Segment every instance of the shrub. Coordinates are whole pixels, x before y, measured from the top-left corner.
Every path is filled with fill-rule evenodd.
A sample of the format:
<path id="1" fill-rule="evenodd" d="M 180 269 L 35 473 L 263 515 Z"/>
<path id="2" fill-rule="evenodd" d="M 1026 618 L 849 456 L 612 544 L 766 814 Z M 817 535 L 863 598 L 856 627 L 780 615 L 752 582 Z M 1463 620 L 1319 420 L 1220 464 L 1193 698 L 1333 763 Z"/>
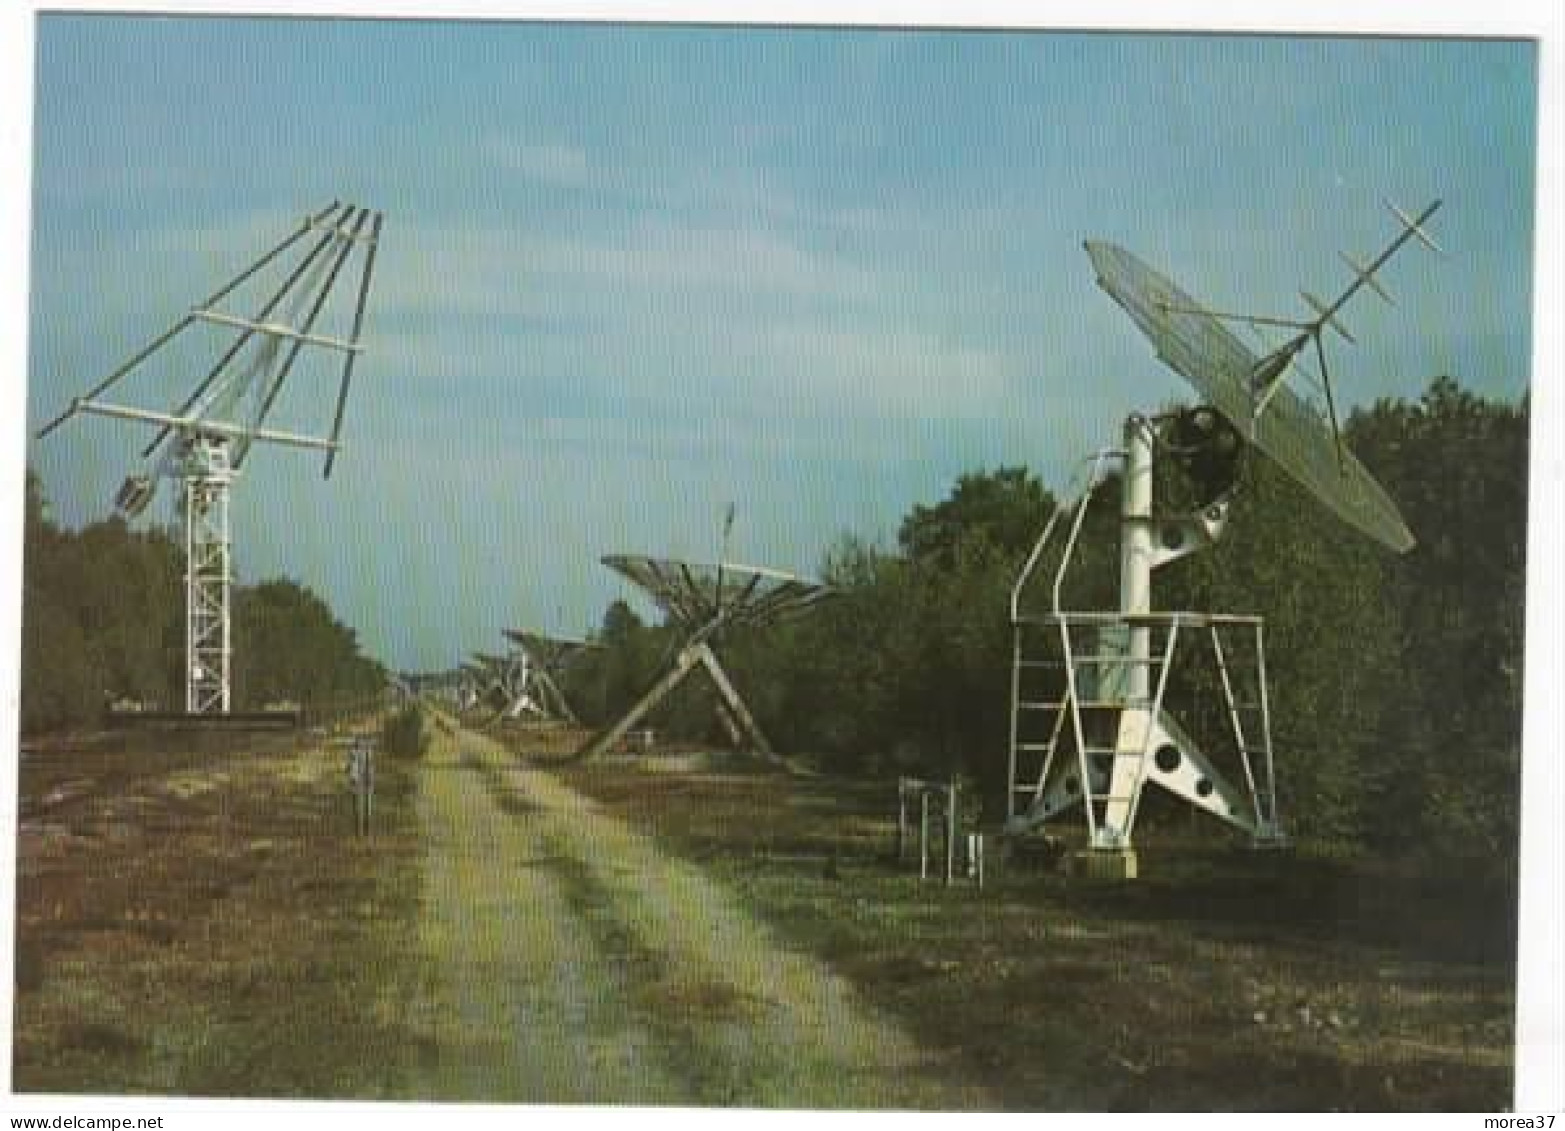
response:
<path id="1" fill-rule="evenodd" d="M 423 713 L 416 704 L 410 704 L 385 717 L 380 732 L 380 748 L 390 756 L 415 759 L 421 757 L 426 750 L 430 739 L 424 724 Z"/>

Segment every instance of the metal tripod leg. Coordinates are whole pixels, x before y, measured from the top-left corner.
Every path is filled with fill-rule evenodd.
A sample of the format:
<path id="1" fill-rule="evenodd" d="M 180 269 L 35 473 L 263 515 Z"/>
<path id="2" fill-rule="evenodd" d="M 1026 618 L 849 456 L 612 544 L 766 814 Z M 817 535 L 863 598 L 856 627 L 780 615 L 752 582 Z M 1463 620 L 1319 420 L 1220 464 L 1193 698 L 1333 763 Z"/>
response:
<path id="1" fill-rule="evenodd" d="M 540 692 L 540 697 L 547 710 L 551 711 L 559 718 L 574 725 L 578 723 L 578 719 L 569 706 L 560 688 L 546 672 L 540 670 L 534 673 L 533 678 Z"/>
<path id="2" fill-rule="evenodd" d="M 707 644 L 702 642 L 682 649 L 676 657 L 673 665 L 621 719 L 592 739 L 576 753 L 575 758 L 586 759 L 598 756 L 615 745 L 664 698 L 683 682 L 697 667 L 704 668 L 714 684 L 723 706 L 757 751 L 773 757 L 773 750 Z"/>
<path id="3" fill-rule="evenodd" d="M 755 751 L 768 756 L 774 756 L 773 748 L 736 691 L 709 646 L 703 643 L 697 646 L 700 653 L 699 659 L 707 671 L 722 700 L 731 719 L 748 738 Z"/>

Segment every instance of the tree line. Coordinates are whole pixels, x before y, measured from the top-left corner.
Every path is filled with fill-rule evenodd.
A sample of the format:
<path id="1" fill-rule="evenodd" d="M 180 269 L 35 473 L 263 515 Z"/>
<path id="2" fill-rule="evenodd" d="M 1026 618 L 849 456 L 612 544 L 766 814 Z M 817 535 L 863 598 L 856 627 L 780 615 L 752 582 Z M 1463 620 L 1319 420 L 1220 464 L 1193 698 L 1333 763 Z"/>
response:
<path id="1" fill-rule="evenodd" d="M 1518 832 L 1527 512 L 1528 404 L 1486 400 L 1440 377 L 1416 401 L 1384 400 L 1354 413 L 1344 425 L 1347 443 L 1397 502 L 1419 542 L 1408 555 L 1391 554 L 1339 523 L 1263 457 L 1243 460 L 1233 521 L 1215 551 L 1181 559 L 1156 573 L 1154 607 L 1257 613 L 1264 617 L 1282 814 L 1297 835 L 1384 849 L 1429 844 L 1509 857 Z M 1018 570 L 1059 499 L 1024 467 L 1003 467 L 963 474 L 943 500 L 910 508 L 891 547 L 843 534 L 828 552 L 819 573 L 837 594 L 805 618 L 721 640 L 723 659 L 761 725 L 780 748 L 809 754 L 836 773 L 961 773 L 981 784 L 993 805 L 1004 795 L 1012 644 L 1007 601 Z M 23 553 L 22 728 L 26 732 L 86 725 L 115 699 L 177 709 L 183 694 L 183 560 L 178 541 L 164 529 L 132 530 L 118 516 L 71 531 L 51 521 L 40 480 L 28 472 Z M 292 580 L 269 580 L 233 590 L 236 709 L 287 701 L 306 707 L 380 691 L 386 675 L 320 597 Z M 615 602 L 594 635 L 602 645 L 566 675 L 566 692 L 586 721 L 604 723 L 629 708 L 681 642 L 674 626 L 644 623 L 626 603 Z M 1113 609 L 1118 585 L 1117 485 L 1108 483 L 1095 495 L 1063 604 L 1078 609 Z M 693 679 L 650 720 L 664 733 L 718 740 L 710 695 Z M 1160 508 L 1191 502 L 1188 483 L 1160 475 Z M 1197 679 L 1179 691 L 1211 703 L 1216 694 Z"/>
<path id="2" fill-rule="evenodd" d="M 152 710 L 181 710 L 184 705 L 184 555 L 179 540 L 165 528 L 134 529 L 117 515 L 76 530 L 63 528 L 50 517 L 42 481 L 29 469 L 25 491 L 20 719 L 23 734 L 93 725 L 116 703 Z M 324 600 L 304 586 L 287 578 L 235 585 L 231 593 L 232 630 L 236 641 L 230 674 L 235 710 L 252 710 L 287 702 L 309 711 L 375 695 L 385 686 L 385 669 L 363 653 L 354 631 L 337 620 Z"/>
<path id="3" fill-rule="evenodd" d="M 1405 556 L 1386 551 L 1336 520 L 1264 457 L 1245 456 L 1230 528 L 1214 550 L 1172 562 L 1154 576 L 1154 608 L 1251 612 L 1264 616 L 1281 813 L 1297 836 L 1387 850 L 1434 843 L 1460 853 L 1513 855 L 1518 834 L 1529 404 L 1484 400 L 1442 376 L 1415 401 L 1383 400 L 1353 414 L 1345 425 L 1346 442 L 1397 502 L 1419 543 Z M 961 773 L 981 783 L 992 805 L 1004 804 L 1012 638 L 1007 603 L 1017 572 L 1058 500 L 1024 467 L 1006 467 L 961 475 L 945 499 L 909 510 L 890 548 L 844 534 L 820 567 L 837 596 L 804 619 L 722 641 L 724 660 L 761 724 L 779 748 L 811 754 L 829 771 Z M 672 626 L 645 623 L 623 602 L 614 603 L 595 636 L 605 645 L 570 673 L 568 692 L 591 721 L 607 721 L 630 705 L 679 641 Z M 1117 483 L 1108 483 L 1094 497 L 1064 603 L 1068 609 L 1113 609 L 1118 587 Z M 710 698 L 695 686 L 674 698 L 652 721 L 669 733 L 716 739 Z M 1160 473 L 1159 508 L 1190 502 L 1190 486 Z M 1217 691 L 1196 679 L 1180 691 L 1217 703 Z"/>

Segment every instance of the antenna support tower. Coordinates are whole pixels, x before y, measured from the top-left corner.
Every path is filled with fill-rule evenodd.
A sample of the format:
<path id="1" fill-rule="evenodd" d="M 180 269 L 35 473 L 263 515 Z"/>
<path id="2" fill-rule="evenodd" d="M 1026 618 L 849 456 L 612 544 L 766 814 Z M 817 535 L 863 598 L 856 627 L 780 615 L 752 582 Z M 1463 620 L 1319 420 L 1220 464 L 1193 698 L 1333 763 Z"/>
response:
<path id="1" fill-rule="evenodd" d="M 600 647 L 596 643 L 516 629 L 505 629 L 501 632 L 513 646 L 519 672 L 511 705 L 506 712 L 506 718 L 516 718 L 529 711 L 546 720 L 560 720 L 574 725 L 580 722 L 559 685 L 559 678 L 585 654 Z"/>
<path id="2" fill-rule="evenodd" d="M 1226 526 L 1240 454 L 1247 446 L 1267 456 L 1341 520 L 1395 552 L 1407 552 L 1415 541 L 1390 497 L 1343 445 L 1322 338 L 1327 327 L 1351 342 L 1337 315 L 1361 288 L 1391 300 L 1375 274 L 1412 238 L 1439 251 L 1423 225 L 1440 206 L 1437 200 L 1415 217 L 1389 204 L 1403 230 L 1367 265 L 1343 255 L 1355 278 L 1331 303 L 1302 292 L 1313 318 L 1286 318 L 1218 312 L 1199 303 L 1131 254 L 1110 244 L 1087 242 L 1100 285 L 1130 316 L 1164 362 L 1199 391 L 1208 405 L 1155 420 L 1132 414 L 1125 423 L 1121 446 L 1092 456 L 1075 503 L 1062 502 L 1036 542 L 1013 587 L 1010 612 L 1013 636 L 1007 832 L 1024 834 L 1079 803 L 1087 822 L 1086 868 L 1100 875 L 1132 878 L 1137 868 L 1132 835 L 1144 787 L 1150 782 L 1249 834 L 1258 847 L 1286 844 L 1278 814 L 1263 626 L 1259 616 L 1202 612 L 1155 612 L 1151 604 L 1154 570 L 1215 544 Z M 1116 466 L 1121 484 L 1119 610 L 1081 613 L 1064 608 L 1065 583 L 1092 499 Z M 1211 471 L 1200 504 L 1188 515 L 1160 516 L 1154 511 L 1153 474 L 1159 450 Z M 1220 698 L 1217 709 L 1191 711 L 1187 728 L 1170 711 L 1170 690 L 1189 678 L 1189 644 L 1206 641 Z M 1292 335 L 1281 347 L 1257 357 L 1226 328 L 1232 323 L 1285 329 Z M 1047 553 L 1058 553 L 1047 613 L 1025 612 L 1022 598 Z M 1324 413 L 1289 388 L 1290 376 L 1312 377 L 1326 398 Z M 1311 345 L 1319 368 L 1315 375 L 1299 368 L 1299 358 Z M 1217 741 L 1203 745 L 1194 736 L 1197 720 Z"/>
<path id="3" fill-rule="evenodd" d="M 1197 808 L 1247 832 L 1257 846 L 1286 843 L 1278 820 L 1262 620 L 1256 616 L 1194 612 L 1157 612 L 1152 609 L 1152 574 L 1159 567 L 1213 545 L 1227 523 L 1227 492 L 1185 516 L 1159 517 L 1152 506 L 1155 454 L 1175 420 L 1151 421 L 1134 414 L 1125 421 L 1122 448 L 1101 451 L 1090 460 L 1075 502 L 1062 502 L 1036 543 L 1013 587 L 1010 610 L 1013 637 L 1007 834 L 1026 833 L 1079 804 L 1087 825 L 1086 867 L 1102 876 L 1132 879 L 1137 871 L 1133 832 L 1145 784 L 1155 783 Z M 1117 468 L 1120 486 L 1120 600 L 1117 612 L 1072 612 L 1063 607 L 1066 581 L 1092 501 Z M 1217 742 L 1207 748 L 1171 711 L 1170 688 L 1192 671 L 1204 644 L 1222 696 Z M 1048 613 L 1027 611 L 1023 599 L 1047 553 L 1059 552 Z"/>
<path id="4" fill-rule="evenodd" d="M 772 759 L 777 755 L 722 666 L 711 643 L 730 627 L 755 627 L 805 613 L 833 592 L 829 587 L 782 572 L 759 567 L 724 563 L 701 565 L 636 556 L 610 555 L 601 560 L 650 594 L 684 634 L 682 643 L 649 689 L 621 718 L 599 732 L 573 755 L 574 759 L 589 760 L 611 749 L 662 700 L 697 670 L 706 672 L 720 698 L 717 709 L 719 721 L 737 746 Z"/>
<path id="5" fill-rule="evenodd" d="M 127 517 L 139 516 L 153 500 L 160 479 L 176 482 L 186 561 L 185 713 L 218 719 L 231 714 L 233 640 L 231 615 L 232 549 L 229 504 L 230 490 L 255 442 L 325 452 L 324 475 L 329 478 L 335 462 L 355 361 L 362 351 L 361 332 L 383 216 L 366 208 L 336 202 L 302 220 L 291 233 L 159 335 L 38 432 L 40 440 L 80 413 L 156 427 L 156 433 L 140 454 L 150 464 L 145 472 L 130 475 L 116 494 L 115 507 Z M 187 330 L 200 325 L 232 340 L 178 407 L 166 412 L 105 400 L 105 395 Z M 343 356 L 330 432 L 320 437 L 265 426 L 298 359 L 305 348 Z M 345 266 L 360 251 L 359 282 L 346 336 L 323 333 L 319 323 Z M 254 279 L 264 294 L 251 317 L 236 315 L 218 307 Z"/>
<path id="6" fill-rule="evenodd" d="M 231 642 L 230 593 L 232 580 L 229 493 L 234 474 L 229 462 L 229 440 L 219 436 L 195 435 L 186 444 L 180 475 L 183 486 L 183 525 L 185 533 L 186 582 L 186 654 L 189 668 L 186 678 L 185 711 L 190 714 L 230 713 L 231 707 Z"/>

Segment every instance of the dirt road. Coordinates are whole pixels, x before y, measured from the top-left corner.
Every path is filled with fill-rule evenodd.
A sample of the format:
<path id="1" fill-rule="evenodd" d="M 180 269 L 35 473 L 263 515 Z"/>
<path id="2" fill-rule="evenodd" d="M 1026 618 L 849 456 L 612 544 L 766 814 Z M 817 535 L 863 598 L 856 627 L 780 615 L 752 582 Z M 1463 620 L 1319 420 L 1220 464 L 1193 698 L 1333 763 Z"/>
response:
<path id="1" fill-rule="evenodd" d="M 411 1017 L 425 1055 L 405 1099 L 505 1102 L 977 1110 L 993 1107 L 976 1088 L 952 1082 L 941 1065 L 891 1022 L 858 1004 L 846 982 L 809 957 L 787 950 L 740 908 L 725 890 L 540 770 L 523 768 L 493 740 L 467 731 L 439 731 L 419 773 L 419 813 L 426 847 L 420 938 L 427 974 Z"/>

